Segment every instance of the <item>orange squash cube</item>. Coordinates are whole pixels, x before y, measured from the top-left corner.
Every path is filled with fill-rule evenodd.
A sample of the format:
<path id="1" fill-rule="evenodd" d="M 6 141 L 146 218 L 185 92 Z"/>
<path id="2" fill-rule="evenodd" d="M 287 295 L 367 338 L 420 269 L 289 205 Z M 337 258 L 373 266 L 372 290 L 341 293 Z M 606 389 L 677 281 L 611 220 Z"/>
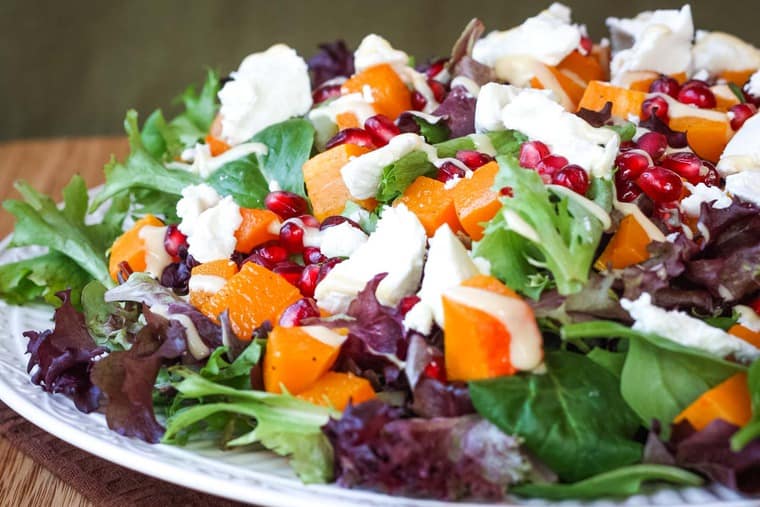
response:
<path id="1" fill-rule="evenodd" d="M 437 229 L 445 222 L 455 232 L 461 230 L 461 226 L 457 217 L 452 194 L 446 189 L 444 183 L 421 175 L 405 190 L 404 194 L 395 201 L 394 205 L 405 204 L 410 211 L 416 215 L 424 227 L 428 237 L 432 237 Z"/>

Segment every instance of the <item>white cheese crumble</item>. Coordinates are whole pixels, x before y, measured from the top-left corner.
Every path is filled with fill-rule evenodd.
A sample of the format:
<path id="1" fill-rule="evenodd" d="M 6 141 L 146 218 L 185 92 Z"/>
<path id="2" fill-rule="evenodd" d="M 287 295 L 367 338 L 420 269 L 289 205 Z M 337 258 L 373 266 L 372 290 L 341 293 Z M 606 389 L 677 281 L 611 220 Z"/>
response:
<path id="1" fill-rule="evenodd" d="M 306 63 L 292 48 L 282 44 L 277 44 L 262 52 L 249 55 L 242 62 L 238 70 L 229 75 L 233 78 L 225 84 L 218 94 L 221 104 L 220 112 L 222 120 L 222 137 L 232 145 L 239 144 L 249 140 L 253 135 L 269 126 L 295 116 L 303 115 L 311 108 L 312 101 L 310 80 Z"/>
<path id="2" fill-rule="evenodd" d="M 242 222 L 239 206 L 234 202 L 231 196 L 221 198 L 212 187 L 206 184 L 201 184 L 183 188 L 182 197 L 177 205 L 177 214 L 182 220 L 178 227 L 181 232 L 187 236 L 188 246 L 188 253 L 201 263 L 221 259 L 229 258 L 234 251 L 237 241 L 234 234 Z"/>
<path id="3" fill-rule="evenodd" d="M 671 75 L 683 72 L 689 73 L 692 65 L 691 53 L 694 30 L 690 6 L 686 4 L 679 10 L 662 10 L 642 12 L 637 17 L 629 19 L 608 18 L 607 23 L 612 35 L 614 53 L 611 64 L 612 82 L 617 84 L 624 73 L 631 71 L 652 71 Z"/>
<path id="4" fill-rule="evenodd" d="M 754 204 L 760 206 L 760 170 L 754 170 L 752 171 L 745 171 L 727 176 L 725 187 L 728 193 L 743 200 Z"/>
<path id="5" fill-rule="evenodd" d="M 228 163 L 252 154 L 265 155 L 268 153 L 268 147 L 262 143 L 254 142 L 249 142 L 234 146 L 220 155 L 212 156 L 209 145 L 198 143 L 192 150 L 192 163 L 189 164 L 175 161 L 167 164 L 167 167 L 173 169 L 181 169 L 198 175 L 203 178 L 207 178 L 217 170 Z"/>
<path id="6" fill-rule="evenodd" d="M 219 203 L 221 198 L 214 188 L 207 184 L 203 183 L 198 185 L 192 185 L 185 187 L 182 191 L 182 197 L 178 202 L 176 208 L 177 216 L 182 219 L 178 227 L 184 235 L 189 236 L 194 233 L 197 221 L 200 214 Z"/>
<path id="7" fill-rule="evenodd" d="M 723 358 L 732 356 L 743 362 L 749 362 L 760 357 L 760 350 L 747 342 L 720 329 L 712 326 L 683 312 L 674 310 L 669 311 L 653 305 L 649 294 L 643 293 L 637 300 L 621 299 L 621 305 L 629 313 L 635 322 L 632 328 L 638 331 L 655 334 L 684 346 L 694 348 Z"/>
<path id="8" fill-rule="evenodd" d="M 403 205 L 385 208 L 375 230 L 366 242 L 355 251 L 348 259 L 334 267 L 316 287 L 315 294 L 319 307 L 334 314 L 344 313 L 358 292 L 377 274 L 388 273 L 379 285 L 376 291 L 377 298 L 383 305 L 394 306 L 405 296 L 414 293 L 418 288 L 422 272 L 427 238 L 424 228 L 417 217 Z"/>
<path id="9" fill-rule="evenodd" d="M 760 71 L 753 74 L 750 78 L 747 84 L 745 85 L 744 90 L 749 94 L 754 97 L 760 97 Z"/>
<path id="10" fill-rule="evenodd" d="M 423 334 L 430 334 L 433 319 L 439 326 L 443 327 L 443 312 L 441 296 L 446 289 L 456 286 L 468 279 L 480 274 L 480 270 L 469 256 L 467 250 L 447 224 L 442 224 L 430 239 L 427 259 L 425 263 L 421 289 L 416 295 L 421 299 L 405 316 L 404 323 L 407 329 L 413 329 Z"/>
<path id="11" fill-rule="evenodd" d="M 408 66 L 409 56 L 403 51 L 394 49 L 388 41 L 379 35 L 374 34 L 370 34 L 364 37 L 354 53 L 354 61 L 355 71 L 358 73 L 377 65 L 385 63 L 390 64 L 400 75 L 404 68 Z"/>
<path id="12" fill-rule="evenodd" d="M 473 48 L 473 57 L 476 61 L 492 67 L 500 60 L 516 56 L 528 56 L 547 65 L 556 66 L 568 55 L 579 47 L 583 31 L 582 27 L 571 23 L 570 9 L 559 3 L 553 3 L 550 7 L 537 15 L 526 20 L 520 25 L 507 31 L 494 31 L 476 42 Z"/>
<path id="13" fill-rule="evenodd" d="M 733 308 L 739 315 L 738 324 L 754 332 L 760 332 L 760 316 L 750 307 L 743 305 L 737 305 Z"/>
<path id="14" fill-rule="evenodd" d="M 475 113 L 475 130 L 479 133 L 492 131 L 503 130 L 504 126 L 502 118 L 502 109 L 520 93 L 521 89 L 514 86 L 490 82 L 481 87 L 477 97 Z"/>
<path id="15" fill-rule="evenodd" d="M 731 205 L 732 201 L 730 197 L 719 186 L 709 186 L 702 183 L 695 185 L 686 182 L 685 185 L 690 192 L 689 196 L 680 201 L 680 205 L 683 212 L 687 215 L 693 217 L 699 217 L 702 203 L 712 203 L 712 208 L 719 209 L 723 209 Z"/>
<path id="16" fill-rule="evenodd" d="M 718 172 L 724 177 L 731 174 L 751 170 L 760 170 L 760 137 L 760 114 L 756 114 L 747 120 L 731 139 L 726 146 L 717 165 Z"/>
<path id="17" fill-rule="evenodd" d="M 760 50 L 752 45 L 733 35 L 721 32 L 708 32 L 699 30 L 696 35 L 696 42 L 693 48 L 693 60 L 694 68 L 706 70 L 710 75 L 715 76 L 724 71 L 741 71 L 760 68 Z"/>
<path id="18" fill-rule="evenodd" d="M 346 222 L 324 229 L 321 233 L 321 252 L 329 258 L 334 257 L 349 257 L 364 244 L 366 243 L 368 238 L 367 234 Z"/>

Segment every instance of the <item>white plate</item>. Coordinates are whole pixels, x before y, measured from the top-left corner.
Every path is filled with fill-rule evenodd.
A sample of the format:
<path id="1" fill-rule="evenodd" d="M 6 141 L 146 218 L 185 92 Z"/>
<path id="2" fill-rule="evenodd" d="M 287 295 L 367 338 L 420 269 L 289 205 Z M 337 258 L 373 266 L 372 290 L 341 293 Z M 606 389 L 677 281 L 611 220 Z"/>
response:
<path id="1" fill-rule="evenodd" d="M 482 503 L 451 503 L 395 497 L 361 490 L 349 490 L 330 485 L 305 486 L 293 475 L 285 459 L 263 451 L 221 451 L 210 445 L 194 445 L 184 448 L 162 445 L 151 445 L 138 440 L 123 437 L 109 430 L 102 415 L 80 413 L 70 400 L 60 395 L 49 395 L 30 381 L 26 370 L 27 358 L 25 354 L 26 340 L 21 334 L 26 330 L 41 330 L 50 328 L 52 311 L 45 307 L 15 307 L 0 303 L 0 399 L 15 411 L 41 428 L 69 443 L 104 459 L 163 480 L 218 496 L 259 505 L 283 507 L 342 507 L 355 506 L 432 507 L 436 506 L 483 507 Z M 601 507 L 616 505 L 695 505 L 729 507 L 760 506 L 760 501 L 744 499 L 739 495 L 721 486 L 713 485 L 705 488 L 687 488 L 678 490 L 661 488 L 646 495 L 636 495 L 620 501 L 560 502 L 567 507 L 582 505 Z M 31 249 L 6 249 L 7 241 L 0 243 L 0 264 L 14 261 L 30 255 Z M 523 502 L 528 505 L 545 505 L 540 499 Z M 497 505 L 515 505 L 517 499 L 511 499 L 513 503 L 502 503 Z"/>

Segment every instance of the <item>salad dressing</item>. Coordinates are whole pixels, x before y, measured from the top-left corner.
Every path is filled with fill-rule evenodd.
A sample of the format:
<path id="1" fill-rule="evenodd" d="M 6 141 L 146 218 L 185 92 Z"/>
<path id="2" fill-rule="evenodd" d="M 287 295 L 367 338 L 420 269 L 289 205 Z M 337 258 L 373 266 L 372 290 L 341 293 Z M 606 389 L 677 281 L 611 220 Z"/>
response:
<path id="1" fill-rule="evenodd" d="M 165 268 L 172 263 L 172 259 L 166 251 L 164 243 L 167 227 L 163 226 L 150 226 L 146 225 L 140 229 L 138 236 L 146 244 L 146 253 L 145 257 L 146 265 L 146 271 L 159 279 Z"/>
<path id="2" fill-rule="evenodd" d="M 177 321 L 185 328 L 187 341 L 188 350 L 194 358 L 199 359 L 205 358 L 210 354 L 210 350 L 205 344 L 201 338 L 195 325 L 188 315 L 172 313 L 169 312 L 169 306 L 165 304 L 155 304 L 150 307 L 150 311 L 155 314 L 166 319 Z"/>

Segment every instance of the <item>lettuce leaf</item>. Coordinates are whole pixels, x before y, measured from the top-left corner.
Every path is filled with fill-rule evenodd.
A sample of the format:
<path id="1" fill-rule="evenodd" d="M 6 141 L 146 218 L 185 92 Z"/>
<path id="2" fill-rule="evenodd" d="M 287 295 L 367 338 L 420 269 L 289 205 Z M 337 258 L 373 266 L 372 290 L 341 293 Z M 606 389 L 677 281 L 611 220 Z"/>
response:
<path id="1" fill-rule="evenodd" d="M 70 288 L 72 304 L 79 306 L 82 289 L 91 280 L 91 276 L 74 261 L 60 252 L 53 251 L 46 254 L 12 263 L 0 265 L 0 298 L 13 305 L 22 305 L 43 299 L 48 304 L 56 306 L 61 302 L 56 296 L 57 292 Z"/>
<path id="2" fill-rule="evenodd" d="M 203 86 L 200 93 L 196 94 L 194 87 L 190 85 L 177 100 L 184 104 L 185 111 L 173 119 L 169 125 L 172 137 L 178 139 L 182 147 L 190 146 L 207 135 L 218 110 L 217 95 L 220 88 L 220 83 L 218 73 L 209 69 Z M 179 153 L 170 151 L 170 157 Z"/>
<path id="3" fill-rule="evenodd" d="M 306 196 L 305 192 L 302 168 L 303 164 L 309 159 L 313 147 L 315 131 L 310 122 L 299 118 L 295 118 L 268 127 L 255 135 L 251 140 L 265 144 L 268 148 L 268 154 L 259 157 L 259 163 L 261 172 L 268 182 L 276 181 L 282 189 Z"/>

